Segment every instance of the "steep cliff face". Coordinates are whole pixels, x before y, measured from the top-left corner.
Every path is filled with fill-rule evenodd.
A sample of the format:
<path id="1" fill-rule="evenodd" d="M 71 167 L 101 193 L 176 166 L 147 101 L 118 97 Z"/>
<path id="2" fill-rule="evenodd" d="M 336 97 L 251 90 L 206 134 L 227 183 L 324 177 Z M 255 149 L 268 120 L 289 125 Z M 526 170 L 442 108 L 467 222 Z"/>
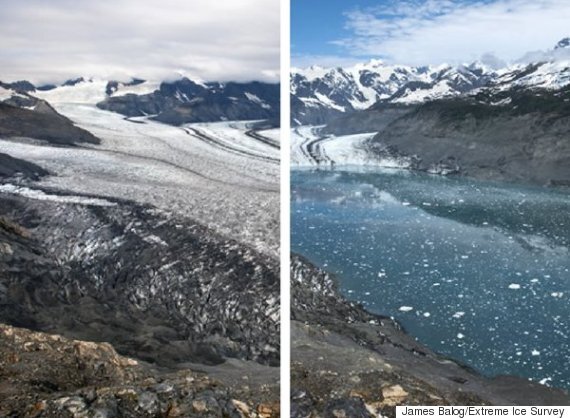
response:
<path id="1" fill-rule="evenodd" d="M 487 379 L 452 361 L 441 357 L 421 345 L 406 333 L 392 319 L 371 314 L 358 305 L 344 299 L 338 292 L 334 277 L 302 257 L 293 254 L 291 262 L 292 310 L 292 363 L 291 387 L 292 417 L 321 416 L 343 416 L 358 417 L 395 416 L 395 405 L 570 405 L 570 395 L 563 391 L 550 388 L 518 378 L 503 376 Z"/>

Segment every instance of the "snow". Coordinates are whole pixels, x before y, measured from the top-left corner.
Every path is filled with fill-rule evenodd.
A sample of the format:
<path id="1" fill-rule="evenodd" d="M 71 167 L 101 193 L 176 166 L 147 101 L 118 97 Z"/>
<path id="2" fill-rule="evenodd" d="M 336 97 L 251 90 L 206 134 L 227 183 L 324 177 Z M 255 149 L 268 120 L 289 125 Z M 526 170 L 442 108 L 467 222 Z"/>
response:
<path id="1" fill-rule="evenodd" d="M 71 203 L 94 206 L 115 206 L 116 204 L 107 200 L 82 196 L 64 195 L 50 194 L 40 190 L 8 184 L 0 185 L 0 193 L 14 194 L 37 200 Z"/>
<path id="2" fill-rule="evenodd" d="M 258 131 L 258 133 L 276 142 L 277 143 L 281 142 L 281 130 L 278 128 L 274 128 L 272 129 L 267 129 Z"/>
<path id="3" fill-rule="evenodd" d="M 443 81 L 434 85 L 429 89 L 417 89 L 414 91 L 408 89 L 406 94 L 393 100 L 393 102 L 398 103 L 404 103 L 408 104 L 424 102 L 424 101 L 433 100 L 456 94 L 456 91 L 451 88 L 447 82 L 448 81 Z"/>
<path id="4" fill-rule="evenodd" d="M 296 68 L 292 68 L 290 72 L 300 74 L 306 78 L 309 82 L 314 80 L 320 78 L 324 77 L 330 70 L 329 68 L 325 68 L 317 65 L 312 66 L 304 69 Z"/>
<path id="5" fill-rule="evenodd" d="M 501 76 L 498 81 L 503 84 L 499 86 L 499 90 L 506 90 L 516 86 L 520 86 L 536 88 L 553 89 L 558 89 L 566 86 L 570 84 L 570 60 L 560 60 L 542 63 L 536 70 L 522 77 L 515 79 L 517 72 L 522 70 L 527 66 L 519 64 L 507 68 L 501 71 Z"/>
<path id="6" fill-rule="evenodd" d="M 320 93 L 316 92 L 315 91 L 315 95 L 316 99 L 325 105 L 325 106 L 331 108 L 341 111 L 341 112 L 345 112 L 345 108 L 342 106 L 337 105 L 330 99 L 326 96 Z"/>
<path id="7" fill-rule="evenodd" d="M 263 100 L 256 95 L 248 92 L 245 92 L 244 94 L 248 100 L 260 105 L 262 108 L 267 109 L 271 109 L 271 106 Z"/>
<path id="8" fill-rule="evenodd" d="M 9 89 L 5 89 L 4 87 L 0 86 L 0 101 L 2 101 L 8 99 L 12 96 L 13 92 L 13 91 Z"/>
<path id="9" fill-rule="evenodd" d="M 388 98 L 409 82 L 433 83 L 441 72 L 454 70 L 447 64 L 433 67 L 428 65 L 426 72 L 420 67 L 414 67 L 402 65 L 388 65 L 379 60 L 372 60 L 365 63 L 360 63 L 342 68 L 337 67 L 329 68 L 314 66 L 305 69 L 293 68 L 291 74 L 300 76 L 308 83 L 319 81 L 325 83 L 331 90 L 345 92 L 344 97 L 356 111 L 368 108 L 379 100 Z M 425 98 L 436 98 L 456 93 L 448 85 L 445 80 L 428 89 L 412 92 L 397 101 L 403 103 L 409 103 L 423 100 Z M 310 96 L 298 97 L 310 106 L 316 103 L 321 103 L 330 108 L 345 111 L 345 108 L 319 92 L 315 90 Z M 292 94 L 296 94 L 297 85 L 292 83 L 291 88 Z M 361 80 L 364 74 L 368 78 L 367 85 L 363 84 Z M 457 71 L 457 76 L 465 77 Z"/>
<path id="10" fill-rule="evenodd" d="M 34 92 L 34 95 L 49 102 L 53 106 L 64 103 L 87 104 L 95 104 L 106 99 L 106 89 L 107 81 L 103 80 L 87 80 L 78 83 L 72 86 L 60 86 L 48 91 L 38 91 Z"/>
<path id="11" fill-rule="evenodd" d="M 128 86 L 120 82 L 118 88 L 111 96 L 123 96 L 129 94 L 143 95 L 152 93 L 160 88 L 160 82 L 154 81 L 146 81 L 136 85 L 132 85 Z"/>
<path id="12" fill-rule="evenodd" d="M 95 104 L 104 100 L 108 97 L 105 91 L 109 80 L 97 79 L 90 79 L 78 83 L 72 86 L 60 86 L 47 91 L 37 91 L 32 94 L 47 101 L 53 105 L 66 103 L 69 104 L 73 103 L 78 104 Z M 160 88 L 160 82 L 154 81 L 146 81 L 140 84 L 128 86 L 123 83 L 119 83 L 117 90 L 110 95 L 114 97 L 130 94 L 142 95 L 151 93 Z"/>

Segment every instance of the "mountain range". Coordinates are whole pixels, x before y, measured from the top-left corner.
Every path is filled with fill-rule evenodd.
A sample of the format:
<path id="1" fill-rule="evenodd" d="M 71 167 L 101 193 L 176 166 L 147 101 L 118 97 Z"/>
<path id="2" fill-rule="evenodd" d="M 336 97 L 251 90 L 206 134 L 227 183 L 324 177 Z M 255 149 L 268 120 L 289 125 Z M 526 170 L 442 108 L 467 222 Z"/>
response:
<path id="1" fill-rule="evenodd" d="M 82 102 L 97 103 L 98 108 L 119 113 L 127 117 L 148 116 L 152 119 L 172 125 L 181 125 L 185 123 L 208 122 L 227 120 L 269 120 L 274 125 L 278 125 L 279 109 L 279 85 L 254 81 L 246 83 L 230 82 L 226 83 L 212 82 L 204 83 L 184 78 L 173 81 L 156 82 L 134 79 L 127 82 L 81 78 L 69 80 L 58 86 L 52 84 L 37 86 L 26 80 L 9 83 L 0 81 L 0 101 L 18 107 L 31 109 L 36 103 L 37 98 L 49 102 L 65 97 L 67 102 Z"/>
<path id="2" fill-rule="evenodd" d="M 379 164 L 388 161 L 405 161 L 408 168 L 432 173 L 460 175 L 482 179 L 555 186 L 570 186 L 570 38 L 565 38 L 549 51 L 527 53 L 518 63 L 498 68 L 490 65 L 491 60 L 453 67 L 448 65 L 418 67 L 387 65 L 377 60 L 347 68 L 326 69 L 317 67 L 293 71 L 291 78 L 291 114 L 293 126 L 312 126 L 312 138 L 299 142 L 318 164 L 343 164 L 334 160 L 332 148 L 344 150 L 345 155 L 362 154 L 364 159 Z M 345 135 L 363 134 L 357 143 Z"/>
<path id="3" fill-rule="evenodd" d="M 570 84 L 570 38 L 564 38 L 550 51 L 528 54 L 519 62 L 497 68 L 497 60 L 486 59 L 468 64 L 456 66 L 445 64 L 434 66 L 420 66 L 392 65 L 376 60 L 344 68 L 326 68 L 315 66 L 304 69 L 293 69 L 291 76 L 291 116 L 293 125 L 321 125 L 338 116 L 384 104 L 409 106 L 451 97 L 472 95 L 488 88 L 494 92 L 522 88 L 555 90 Z"/>

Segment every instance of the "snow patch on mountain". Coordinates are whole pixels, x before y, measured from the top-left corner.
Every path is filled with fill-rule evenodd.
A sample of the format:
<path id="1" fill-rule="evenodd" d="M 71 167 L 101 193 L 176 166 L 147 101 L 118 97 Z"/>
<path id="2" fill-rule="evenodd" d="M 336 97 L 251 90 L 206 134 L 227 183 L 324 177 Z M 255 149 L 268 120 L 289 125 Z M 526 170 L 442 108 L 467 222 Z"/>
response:
<path id="1" fill-rule="evenodd" d="M 46 101 L 55 106 L 64 103 L 87 104 L 95 104 L 103 100 L 107 97 L 106 91 L 107 81 L 99 79 L 93 79 L 81 81 L 73 85 L 63 85 L 47 91 L 37 91 L 32 94 Z"/>
<path id="2" fill-rule="evenodd" d="M 248 100 L 249 100 L 260 105 L 262 108 L 267 109 L 271 109 L 271 106 L 266 102 L 253 93 L 245 92 L 244 94 Z"/>

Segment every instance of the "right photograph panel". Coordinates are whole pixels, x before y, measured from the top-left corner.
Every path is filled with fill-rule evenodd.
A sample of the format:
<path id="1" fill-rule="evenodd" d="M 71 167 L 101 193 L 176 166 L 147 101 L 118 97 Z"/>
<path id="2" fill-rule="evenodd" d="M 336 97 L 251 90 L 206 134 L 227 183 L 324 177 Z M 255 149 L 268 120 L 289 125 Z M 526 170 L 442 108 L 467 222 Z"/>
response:
<path id="1" fill-rule="evenodd" d="M 293 417 L 361 417 L 394 416 L 397 405 L 570 405 L 570 40 L 570 3 L 539 1 L 291 1 L 291 297 L 291 405 Z"/>

